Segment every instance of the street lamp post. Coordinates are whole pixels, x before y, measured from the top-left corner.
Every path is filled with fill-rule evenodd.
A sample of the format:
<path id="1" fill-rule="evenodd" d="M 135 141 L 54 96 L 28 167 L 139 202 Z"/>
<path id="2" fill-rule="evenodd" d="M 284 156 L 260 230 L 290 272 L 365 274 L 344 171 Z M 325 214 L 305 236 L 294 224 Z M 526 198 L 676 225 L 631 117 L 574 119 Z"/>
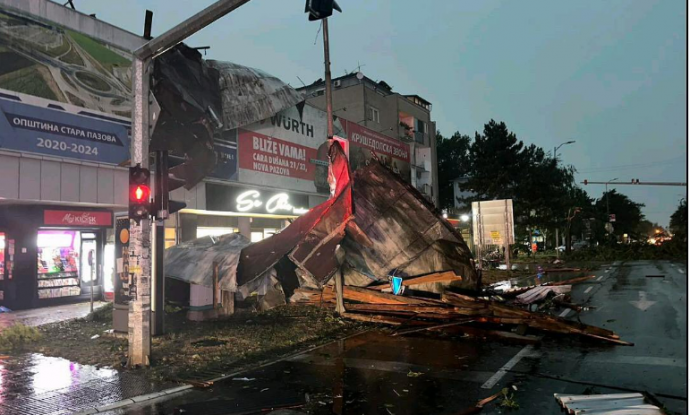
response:
<path id="1" fill-rule="evenodd" d="M 562 143 L 556 147 L 554 147 L 553 158 L 556 159 L 557 159 L 557 152 L 559 148 L 565 145 L 567 145 L 572 144 L 576 142 L 575 140 L 572 140 Z"/>
<path id="2" fill-rule="evenodd" d="M 553 158 L 557 161 L 557 152 L 559 148 L 565 145 L 567 145 L 575 143 L 575 140 L 572 140 L 562 143 L 554 148 L 553 154 Z M 557 258 L 559 258 L 559 254 L 560 252 L 558 248 L 560 244 L 559 232 L 559 228 L 557 224 L 555 233 L 556 239 L 556 250 Z"/>
<path id="3" fill-rule="evenodd" d="M 617 180 L 619 178 L 615 178 L 608 180 L 605 184 L 606 205 L 607 209 L 607 220 L 610 219 L 609 214 L 609 205 L 608 188 L 608 184 L 613 181 Z"/>

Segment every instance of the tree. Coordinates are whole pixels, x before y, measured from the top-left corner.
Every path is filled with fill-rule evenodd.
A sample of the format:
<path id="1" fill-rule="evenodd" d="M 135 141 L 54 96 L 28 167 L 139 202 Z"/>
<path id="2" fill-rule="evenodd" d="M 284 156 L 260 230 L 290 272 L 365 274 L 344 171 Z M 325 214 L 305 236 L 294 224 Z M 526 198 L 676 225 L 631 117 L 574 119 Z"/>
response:
<path id="1" fill-rule="evenodd" d="M 688 209 L 687 202 L 683 201 L 679 206 L 675 212 L 671 215 L 670 222 L 670 230 L 674 235 L 672 239 L 687 243 L 688 217 Z"/>
<path id="2" fill-rule="evenodd" d="M 625 195 L 619 193 L 613 188 L 601 196 L 603 197 L 596 202 L 596 207 L 598 212 L 605 217 L 607 210 L 607 196 L 608 198 L 608 212 L 616 215 L 616 220 L 613 224 L 614 230 L 613 234 L 620 237 L 624 234 L 635 234 L 641 222 L 644 218 L 641 209 L 645 205 L 634 202 Z"/>
<path id="3" fill-rule="evenodd" d="M 467 173 L 469 169 L 469 159 L 470 137 L 456 132 L 449 138 L 444 138 L 439 131 L 436 135 L 437 149 L 438 175 L 440 206 L 442 208 L 452 208 L 456 205 L 455 201 L 454 180 L 460 177 L 464 177 Z"/>
<path id="4" fill-rule="evenodd" d="M 534 145 L 525 146 L 513 132 L 509 131 L 505 123 L 492 120 L 484 126 L 483 134 L 475 133 L 474 139 L 469 147 L 467 180 L 459 185 L 461 190 L 474 192 L 473 200 L 514 199 L 514 212 L 516 227 L 516 236 L 522 239 L 527 238 L 532 229 L 540 229 L 544 234 L 549 229 L 564 225 L 568 209 L 572 205 L 570 193 L 574 186 L 574 168 L 561 166 L 555 158 L 547 156 L 543 149 Z M 472 200 L 462 200 L 466 203 Z"/>

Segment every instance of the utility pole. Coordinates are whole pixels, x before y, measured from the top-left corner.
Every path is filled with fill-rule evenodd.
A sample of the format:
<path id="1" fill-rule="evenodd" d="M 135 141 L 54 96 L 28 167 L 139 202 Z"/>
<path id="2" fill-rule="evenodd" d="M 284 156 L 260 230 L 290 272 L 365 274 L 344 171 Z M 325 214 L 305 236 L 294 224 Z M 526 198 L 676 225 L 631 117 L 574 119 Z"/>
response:
<path id="1" fill-rule="evenodd" d="M 329 38 L 328 19 L 327 17 L 322 20 L 323 24 L 324 59 L 325 69 L 325 94 L 327 118 L 327 137 L 329 140 L 333 138 L 334 130 L 332 114 L 332 88 L 331 81 L 330 58 Z"/>
<path id="2" fill-rule="evenodd" d="M 325 92 L 327 119 L 327 138 L 329 141 L 333 139 L 334 130 L 332 108 L 333 108 L 332 99 L 332 88 L 331 81 L 330 58 L 329 36 L 328 21 L 327 17 L 322 20 L 323 24 L 324 57 L 325 73 Z M 344 298 L 344 280 L 343 266 L 341 263 L 339 271 L 334 274 L 336 291 L 336 313 L 341 314 L 345 313 Z"/>
<path id="3" fill-rule="evenodd" d="M 149 169 L 150 111 L 150 72 L 154 59 L 190 36 L 244 4 L 250 0 L 219 0 L 181 23 L 143 45 L 133 53 L 133 85 L 134 101 L 132 117 L 133 126 L 130 151 L 132 167 L 138 164 L 143 168 Z M 151 220 L 147 218 L 137 222 L 130 219 L 130 248 L 129 269 L 133 277 L 130 291 L 132 298 L 129 307 L 129 362 L 129 366 L 148 366 L 150 362 L 151 336 L 151 279 L 152 273 Z"/>

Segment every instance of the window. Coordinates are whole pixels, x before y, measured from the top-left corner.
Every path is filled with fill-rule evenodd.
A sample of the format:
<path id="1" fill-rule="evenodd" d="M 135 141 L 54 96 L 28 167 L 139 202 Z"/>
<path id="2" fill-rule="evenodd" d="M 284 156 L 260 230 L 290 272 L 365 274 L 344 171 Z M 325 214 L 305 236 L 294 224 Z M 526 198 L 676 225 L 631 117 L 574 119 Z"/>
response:
<path id="1" fill-rule="evenodd" d="M 368 112 L 368 119 L 377 123 L 380 123 L 380 117 L 379 110 L 375 108 L 370 106 Z"/>
<path id="2" fill-rule="evenodd" d="M 428 133 L 428 124 L 421 120 L 416 120 L 415 139 L 416 143 L 424 144 L 425 142 L 425 137 Z"/>

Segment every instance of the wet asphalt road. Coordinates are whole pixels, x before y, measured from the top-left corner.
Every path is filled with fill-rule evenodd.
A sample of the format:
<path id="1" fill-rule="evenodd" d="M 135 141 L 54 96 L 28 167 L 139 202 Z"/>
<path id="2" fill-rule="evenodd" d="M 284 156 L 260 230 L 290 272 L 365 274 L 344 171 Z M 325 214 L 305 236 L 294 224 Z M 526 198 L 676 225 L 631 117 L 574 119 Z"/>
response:
<path id="1" fill-rule="evenodd" d="M 308 396 L 310 412 L 320 414 L 456 414 L 512 383 L 518 387 L 513 396 L 520 408 L 509 412 L 493 403 L 487 406 L 482 413 L 545 414 L 561 413 L 553 397 L 553 393 L 617 393 L 610 386 L 655 392 L 669 410 L 687 414 L 687 353 L 687 268 L 685 264 L 662 261 L 637 261 L 606 266 L 595 272 L 596 278 L 573 287 L 573 301 L 595 307 L 578 315 L 581 322 L 613 329 L 624 340 L 636 343 L 634 347 L 616 346 L 564 336 L 547 336 L 541 344 L 534 347 L 468 339 L 419 336 L 392 337 L 372 332 L 329 345 L 306 354 L 240 375 L 240 379 L 219 383 L 207 390 L 195 390 L 173 398 L 115 412 L 112 414 L 223 414 L 260 413 L 266 409 L 302 405 Z M 577 319 L 576 313 L 569 311 L 565 318 Z"/>

